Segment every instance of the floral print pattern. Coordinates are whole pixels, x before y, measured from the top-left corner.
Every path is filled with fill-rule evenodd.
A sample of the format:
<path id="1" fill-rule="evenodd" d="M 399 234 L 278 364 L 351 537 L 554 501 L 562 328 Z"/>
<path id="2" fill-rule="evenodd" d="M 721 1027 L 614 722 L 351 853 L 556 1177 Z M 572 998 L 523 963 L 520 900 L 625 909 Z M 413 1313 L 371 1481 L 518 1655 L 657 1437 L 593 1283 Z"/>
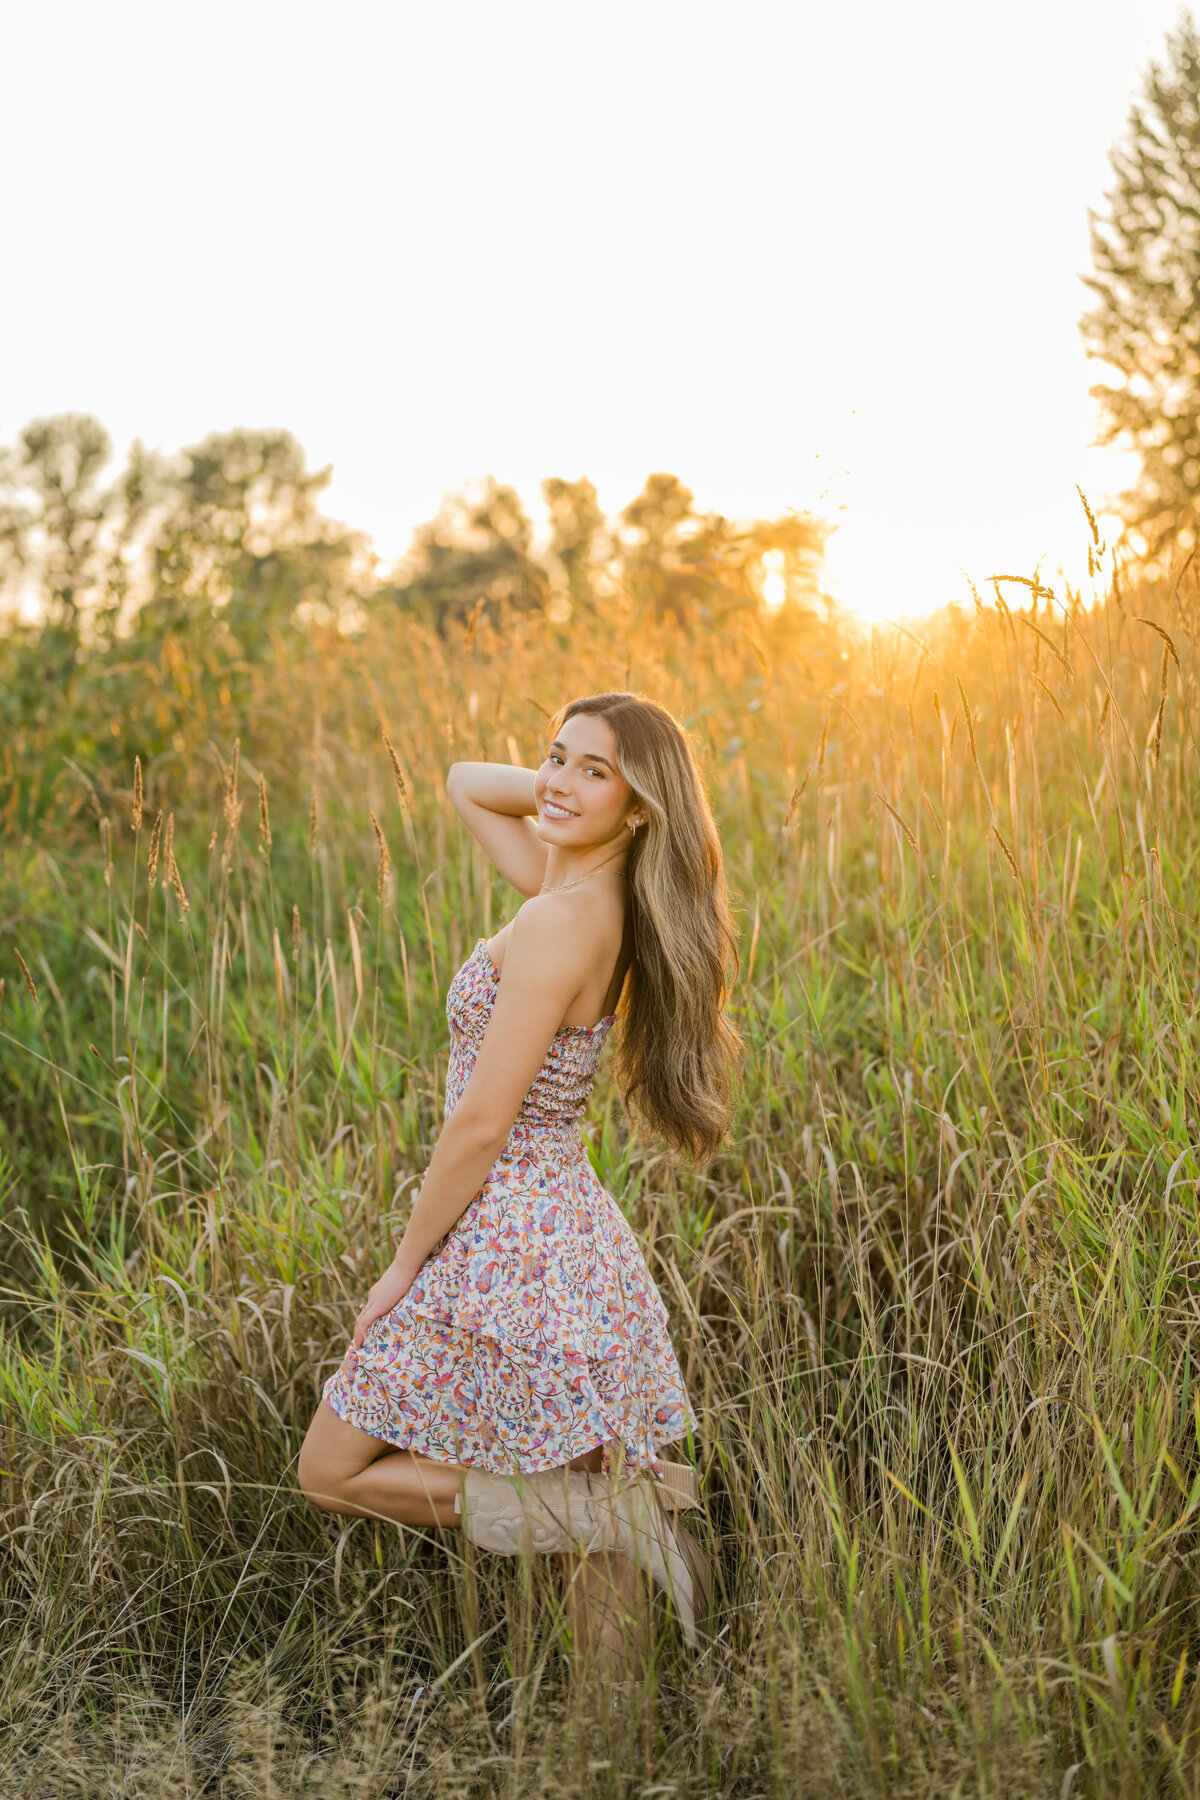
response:
<path id="1" fill-rule="evenodd" d="M 580 1127 L 612 1017 L 591 1026 L 559 1029 L 495 1165 L 455 1225 L 427 1258 L 405 1298 L 369 1328 L 360 1351 L 350 1347 L 340 1367 L 324 1386 L 323 1397 L 338 1415 L 380 1439 L 438 1460 L 499 1473 L 555 1468 L 602 1443 L 604 1474 L 660 1473 L 657 1450 L 698 1428 L 669 1336 L 667 1313 L 631 1227 L 590 1166 Z M 446 1004 L 451 1040 L 445 1111 L 448 1118 L 467 1085 L 501 979 L 482 937 L 450 985 Z"/>

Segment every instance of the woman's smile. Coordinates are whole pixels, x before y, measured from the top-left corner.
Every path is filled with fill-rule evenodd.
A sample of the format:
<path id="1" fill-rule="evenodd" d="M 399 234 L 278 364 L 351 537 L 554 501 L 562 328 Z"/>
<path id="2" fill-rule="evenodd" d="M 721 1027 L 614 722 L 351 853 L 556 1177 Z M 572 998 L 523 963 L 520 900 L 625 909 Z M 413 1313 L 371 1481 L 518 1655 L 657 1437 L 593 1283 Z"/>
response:
<path id="1" fill-rule="evenodd" d="M 543 810 L 547 818 L 566 820 L 573 818 L 579 815 L 546 798 L 543 802 Z"/>

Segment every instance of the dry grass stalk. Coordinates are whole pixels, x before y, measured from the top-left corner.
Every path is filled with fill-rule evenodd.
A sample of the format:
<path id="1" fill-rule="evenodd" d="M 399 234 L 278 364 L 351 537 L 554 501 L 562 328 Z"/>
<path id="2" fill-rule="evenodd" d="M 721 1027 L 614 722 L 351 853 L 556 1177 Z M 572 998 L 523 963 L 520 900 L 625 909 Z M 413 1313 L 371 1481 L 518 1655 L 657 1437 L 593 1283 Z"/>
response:
<path id="1" fill-rule="evenodd" d="M 1055 696 L 1040 676 L 1035 675 L 1033 679 L 1035 684 L 1045 695 L 1054 709 L 1060 720 L 1064 720 L 1064 714 Z"/>
<path id="2" fill-rule="evenodd" d="M 1041 596 L 1051 600 L 1055 598 L 1054 591 L 1041 583 L 1036 577 L 1027 577 L 1015 575 L 1000 574 L 989 577 L 998 592 L 998 584 L 1002 582 L 1008 582 L 1028 588 L 1035 600 Z"/>
<path id="3" fill-rule="evenodd" d="M 882 793 L 876 790 L 876 796 L 882 803 L 900 828 L 913 851 L 919 854 L 919 847 L 916 839 L 910 827 L 901 815 Z"/>
<path id="4" fill-rule="evenodd" d="M 390 873 L 391 863 L 389 850 L 384 834 L 374 811 L 370 809 L 369 816 L 377 841 L 379 856 L 379 864 L 377 880 L 377 900 L 382 902 Z"/>
<path id="5" fill-rule="evenodd" d="M 190 912 L 190 906 L 173 852 L 169 852 L 167 858 L 167 873 L 184 917 Z"/>
<path id="6" fill-rule="evenodd" d="M 109 821 L 106 817 L 99 820 L 99 829 L 104 855 L 104 879 L 106 887 L 111 891 L 112 883 L 112 869 L 111 830 Z"/>
<path id="7" fill-rule="evenodd" d="M 1071 664 L 1067 657 L 1041 629 L 1029 619 L 1022 615 L 1021 622 L 1039 638 L 1046 645 L 1062 664 L 1069 680 L 1073 673 Z"/>
<path id="8" fill-rule="evenodd" d="M 1011 635 L 1015 642 L 1015 627 L 1010 609 L 1005 601 L 1000 589 L 998 576 L 991 579 L 998 608 Z"/>
<path id="9" fill-rule="evenodd" d="M 152 829 L 148 855 L 148 884 L 152 888 L 156 881 L 164 816 L 161 810 L 157 815 Z"/>
<path id="10" fill-rule="evenodd" d="M 38 991 L 31 973 L 20 951 L 14 947 L 14 951 L 28 991 L 35 1004 L 40 1005 Z"/>
<path id="11" fill-rule="evenodd" d="M 966 724 L 971 755 L 978 770 L 979 764 L 971 711 L 961 679 L 957 675 L 955 678 L 963 714 Z"/>
<path id="12" fill-rule="evenodd" d="M 1010 870 L 1017 882 L 1023 886 L 1019 869 L 1013 853 L 1010 847 L 996 825 L 992 824 L 991 830 L 1009 866 Z"/>
<path id="13" fill-rule="evenodd" d="M 352 961 L 356 990 L 358 999 L 362 1000 L 364 991 L 362 957 L 359 937 L 354 917 L 354 909 L 350 908 L 347 913 L 351 945 Z"/>
<path id="14" fill-rule="evenodd" d="M 135 833 L 140 832 L 143 819 L 143 777 L 140 756 L 135 756 L 132 813 L 132 828 Z"/>
<path id="15" fill-rule="evenodd" d="M 798 819 L 800 804 L 808 783 L 810 771 L 806 771 L 802 781 L 798 785 L 794 786 L 790 797 L 787 811 L 781 828 L 784 835 L 790 834 L 795 828 Z"/>
<path id="16" fill-rule="evenodd" d="M 1075 484 L 1080 499 L 1089 525 L 1094 545 L 1100 549 L 1100 540 L 1097 523 L 1085 494 L 1079 485 Z"/>
<path id="17" fill-rule="evenodd" d="M 397 753 L 387 732 L 383 730 L 382 737 L 392 765 L 401 807 L 406 812 L 410 812 L 410 801 L 407 786 Z"/>
<path id="18" fill-rule="evenodd" d="M 292 910 L 292 959 L 294 964 L 298 964 L 301 950 L 301 919 L 298 905 L 294 904 Z"/>
<path id="19" fill-rule="evenodd" d="M 1177 669 L 1182 677 L 1182 670 L 1174 641 L 1165 629 L 1154 621 L 1146 617 L 1138 615 L 1136 617 L 1137 621 L 1146 625 L 1162 639 Z"/>
<path id="20" fill-rule="evenodd" d="M 279 934 L 277 926 L 272 932 L 273 944 L 273 956 L 276 985 L 278 1013 L 282 1019 L 285 1006 L 285 971 Z"/>
<path id="21" fill-rule="evenodd" d="M 315 853 L 318 844 L 319 834 L 319 826 L 317 792 L 314 784 L 311 789 L 309 819 L 309 842 L 310 856 Z"/>
<path id="22" fill-rule="evenodd" d="M 264 856 L 268 854 L 272 846 L 272 838 L 269 815 L 266 777 L 260 773 L 258 779 L 258 805 L 260 842 L 260 851 Z"/>
<path id="23" fill-rule="evenodd" d="M 231 760 L 227 773 L 223 803 L 223 815 L 230 834 L 236 829 L 241 810 L 238 794 L 238 770 L 240 750 L 240 738 L 235 738 Z"/>
<path id="24" fill-rule="evenodd" d="M 159 884 L 165 889 L 171 881 L 171 867 L 173 859 L 174 813 L 173 810 L 167 818 L 162 852 L 163 868 Z"/>
<path id="25" fill-rule="evenodd" d="M 828 715 L 823 724 L 817 752 L 817 768 L 818 786 L 823 774 L 830 721 Z"/>
<path id="26" fill-rule="evenodd" d="M 1161 747 L 1161 737 L 1168 697 L 1168 675 L 1170 655 L 1173 650 L 1169 638 L 1163 651 L 1160 674 L 1160 688 L 1158 705 L 1147 740 L 1147 748 L 1151 750 L 1153 762 L 1157 765 Z"/>

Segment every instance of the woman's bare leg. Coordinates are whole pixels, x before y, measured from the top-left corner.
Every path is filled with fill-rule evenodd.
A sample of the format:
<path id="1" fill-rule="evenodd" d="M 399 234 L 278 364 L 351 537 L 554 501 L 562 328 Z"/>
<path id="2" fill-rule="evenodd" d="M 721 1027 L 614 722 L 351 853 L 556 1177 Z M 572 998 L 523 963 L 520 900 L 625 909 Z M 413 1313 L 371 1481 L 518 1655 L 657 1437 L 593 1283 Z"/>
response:
<path id="1" fill-rule="evenodd" d="M 453 1507 L 461 1473 L 459 1466 L 436 1461 L 417 1452 L 394 1448 L 343 1420 L 322 1400 L 302 1445 L 297 1474 L 301 1490 L 315 1505 L 340 1514 L 385 1518 L 403 1525 L 454 1527 L 462 1524 Z"/>
<path id="2" fill-rule="evenodd" d="M 411 1451 L 395 1449 L 339 1417 L 324 1401 L 320 1403 L 302 1446 L 297 1473 L 302 1492 L 315 1505 L 342 1515 L 383 1518 L 405 1525 L 454 1527 L 462 1524 L 453 1507 L 462 1470 Z M 647 1610 L 636 1565 L 613 1552 L 581 1556 L 563 1553 L 555 1556 L 565 1578 L 568 1623 L 584 1669 L 613 1679 L 635 1673 L 645 1649 Z M 572 1460 L 571 1467 L 600 1472 L 602 1445 Z"/>

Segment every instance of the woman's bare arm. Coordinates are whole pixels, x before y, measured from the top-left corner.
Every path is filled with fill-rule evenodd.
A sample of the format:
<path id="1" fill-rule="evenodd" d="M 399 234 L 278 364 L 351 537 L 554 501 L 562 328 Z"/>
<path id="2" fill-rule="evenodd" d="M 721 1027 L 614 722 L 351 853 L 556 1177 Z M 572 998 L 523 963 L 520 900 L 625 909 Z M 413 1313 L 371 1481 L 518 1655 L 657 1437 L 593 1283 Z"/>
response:
<path id="1" fill-rule="evenodd" d="M 394 1260 L 372 1290 L 355 1326 L 354 1343 L 360 1347 L 369 1325 L 407 1294 L 426 1257 L 452 1228 L 478 1192 L 500 1152 L 558 1028 L 589 975 L 588 952 L 578 935 L 546 927 L 558 902 L 549 896 L 526 903 L 517 913 L 506 949 L 503 975 L 471 1075 L 460 1100 L 444 1124 Z"/>
<path id="2" fill-rule="evenodd" d="M 533 771 L 511 765 L 483 762 L 458 762 L 451 765 L 447 778 L 447 794 L 467 827 L 504 877 L 528 898 L 537 894 L 545 875 L 548 850 L 537 837 L 531 819 L 536 816 Z"/>

